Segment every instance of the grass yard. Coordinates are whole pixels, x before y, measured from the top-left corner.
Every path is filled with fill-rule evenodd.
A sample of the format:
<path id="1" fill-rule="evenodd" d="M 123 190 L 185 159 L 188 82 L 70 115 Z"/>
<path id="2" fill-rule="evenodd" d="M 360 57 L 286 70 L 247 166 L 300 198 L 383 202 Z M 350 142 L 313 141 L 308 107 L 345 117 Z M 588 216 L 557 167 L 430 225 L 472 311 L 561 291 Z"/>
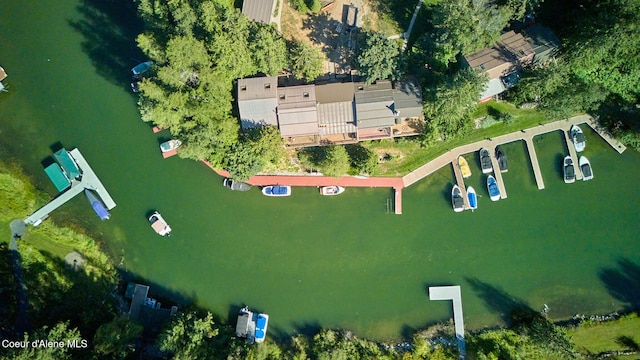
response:
<path id="1" fill-rule="evenodd" d="M 637 348 L 640 343 L 640 318 L 636 313 L 632 313 L 617 320 L 603 323 L 597 323 L 593 325 L 581 325 L 568 331 L 568 334 L 572 339 L 578 350 L 596 354 L 607 351 L 628 350 L 632 349 L 634 341 Z M 633 358 L 637 358 L 636 354 Z"/>
<path id="2" fill-rule="evenodd" d="M 385 140 L 370 142 L 362 142 L 361 144 L 379 155 L 391 154 L 393 159 L 379 164 L 377 172 L 373 175 L 382 176 L 402 176 L 442 154 L 450 150 L 462 145 L 536 126 L 540 124 L 550 122 L 542 113 L 534 109 L 519 109 L 508 103 L 490 101 L 479 105 L 472 117 L 476 118 L 483 117 L 493 113 L 510 113 L 513 117 L 512 124 L 499 123 L 487 128 L 476 129 L 463 137 L 459 137 L 435 144 L 426 148 L 421 147 L 417 141 L 411 140 Z"/>

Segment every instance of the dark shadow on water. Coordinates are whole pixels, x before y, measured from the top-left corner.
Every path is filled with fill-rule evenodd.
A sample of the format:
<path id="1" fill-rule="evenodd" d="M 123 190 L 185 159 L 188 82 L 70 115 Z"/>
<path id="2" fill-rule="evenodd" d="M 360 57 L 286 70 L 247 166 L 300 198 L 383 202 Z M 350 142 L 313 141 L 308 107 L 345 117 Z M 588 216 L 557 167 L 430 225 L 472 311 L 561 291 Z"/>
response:
<path id="1" fill-rule="evenodd" d="M 537 312 L 532 309 L 524 300 L 516 298 L 505 291 L 490 284 L 484 282 L 476 278 L 471 278 L 467 277 L 465 279 L 480 298 L 484 300 L 486 306 L 491 312 L 499 314 L 505 324 L 511 327 L 527 321 L 533 317 Z"/>
<path id="2" fill-rule="evenodd" d="M 292 327 L 294 330 L 290 332 L 284 331 L 279 328 L 269 325 L 268 331 L 269 337 L 273 339 L 280 344 L 284 344 L 289 342 L 292 336 L 299 334 L 305 335 L 311 338 L 316 334 L 319 333 L 322 327 L 317 321 L 308 322 L 294 323 L 293 322 Z M 235 317 L 229 319 L 229 322 L 235 327 Z"/>
<path id="3" fill-rule="evenodd" d="M 83 16 L 80 20 L 69 20 L 69 24 L 85 38 L 81 45 L 84 51 L 89 56 L 99 75 L 116 85 L 128 88 L 131 80 L 131 68 L 141 62 L 146 61 L 145 57 L 136 45 L 135 39 L 143 30 L 142 22 L 137 16 L 136 2 L 125 0 L 81 0 L 78 10 Z"/>
<path id="4" fill-rule="evenodd" d="M 622 258 L 617 260 L 618 268 L 603 268 L 599 273 L 599 277 L 606 287 L 610 295 L 616 299 L 627 304 L 628 310 L 637 309 L 640 305 L 640 265 L 626 258 Z"/>
<path id="5" fill-rule="evenodd" d="M 564 156 L 561 154 L 556 154 L 554 161 L 555 167 L 554 165 L 555 172 L 558 178 L 562 180 L 564 180 L 564 174 L 563 170 L 564 166 Z"/>

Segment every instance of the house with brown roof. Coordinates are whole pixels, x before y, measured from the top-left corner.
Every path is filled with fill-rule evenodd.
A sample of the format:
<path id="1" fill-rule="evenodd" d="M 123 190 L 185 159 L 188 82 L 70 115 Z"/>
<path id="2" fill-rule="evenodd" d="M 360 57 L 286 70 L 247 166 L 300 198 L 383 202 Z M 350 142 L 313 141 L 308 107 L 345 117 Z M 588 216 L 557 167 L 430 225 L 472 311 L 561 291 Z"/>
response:
<path id="1" fill-rule="evenodd" d="M 413 80 L 397 83 L 395 89 L 391 81 L 381 80 L 369 85 L 351 82 L 277 87 L 277 79 L 269 77 L 238 79 L 238 105 L 242 129 L 260 126 L 278 126 L 286 145 L 293 147 L 355 143 L 361 140 L 368 140 L 415 135 L 421 132 L 424 120 L 420 87 Z"/>
<path id="2" fill-rule="evenodd" d="M 561 43 L 560 41 L 550 29 L 538 23 L 537 23 L 523 30 L 526 40 L 531 46 L 535 54 L 534 59 L 534 66 L 543 66 L 553 60 L 559 50 Z"/>
<path id="3" fill-rule="evenodd" d="M 486 101 L 510 88 L 516 84 L 518 79 L 520 70 L 525 66 L 530 66 L 533 62 L 535 52 L 531 46 L 522 35 L 513 31 L 509 31 L 501 35 L 501 40 L 497 44 L 490 48 L 483 49 L 473 54 L 467 55 L 463 57 L 465 65 L 478 70 L 483 73 L 488 75 L 489 80 L 481 96 L 480 101 Z"/>

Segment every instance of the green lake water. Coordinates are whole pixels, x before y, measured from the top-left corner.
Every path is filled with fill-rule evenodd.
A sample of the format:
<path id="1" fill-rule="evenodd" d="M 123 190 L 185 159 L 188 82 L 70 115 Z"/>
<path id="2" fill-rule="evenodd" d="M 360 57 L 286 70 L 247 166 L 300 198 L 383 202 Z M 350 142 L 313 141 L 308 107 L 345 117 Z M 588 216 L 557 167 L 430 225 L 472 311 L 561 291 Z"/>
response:
<path id="1" fill-rule="evenodd" d="M 128 82 L 131 67 L 144 59 L 134 48 L 135 27 L 117 25 L 135 23 L 126 2 L 54 0 L 29 6 L 18 0 L 6 0 L 1 13 L 0 64 L 7 70 L 9 93 L 0 93 L 0 140 L 2 156 L 20 162 L 40 187 L 54 196 L 55 190 L 40 165 L 56 143 L 80 149 L 117 203 L 110 221 L 100 222 L 81 196 L 54 212 L 54 220 L 84 226 L 105 241 L 117 264 L 122 259 L 123 268 L 152 285 L 152 292 L 178 299 L 194 299 L 227 321 L 231 310 L 245 304 L 270 314 L 270 333 L 275 336 L 322 327 L 346 327 L 359 335 L 377 338 L 398 338 L 433 322 L 450 318 L 450 303 L 428 301 L 428 285 L 461 285 L 466 326 L 471 329 L 500 324 L 507 308 L 518 301 L 538 310 L 546 303 L 553 319 L 568 317 L 576 313 L 601 313 L 621 309 L 635 301 L 639 286 L 628 278 L 639 275 L 621 264 L 640 264 L 638 213 L 640 154 L 630 149 L 620 156 L 586 126 L 587 150 L 594 170 L 595 180 L 564 185 L 560 165 L 566 150 L 560 131 L 535 138 L 546 189 L 538 191 L 523 142 L 504 145 L 511 167 L 504 177 L 509 199 L 491 203 L 474 153 L 468 155 L 474 175 L 467 182 L 480 194 L 478 211 L 454 214 L 449 201 L 454 172 L 449 166 L 403 191 L 403 215 L 387 214 L 387 202 L 393 195 L 388 189 L 350 189 L 339 197 L 320 197 L 316 188 L 294 188 L 292 197 L 280 199 L 263 197 L 256 188 L 246 193 L 231 192 L 221 186 L 222 179 L 202 164 L 175 157 L 164 161 L 157 146 L 168 134 L 155 134 L 141 121 Z M 175 230 L 170 238 L 161 238 L 151 231 L 145 216 L 150 210 L 159 209 Z"/>

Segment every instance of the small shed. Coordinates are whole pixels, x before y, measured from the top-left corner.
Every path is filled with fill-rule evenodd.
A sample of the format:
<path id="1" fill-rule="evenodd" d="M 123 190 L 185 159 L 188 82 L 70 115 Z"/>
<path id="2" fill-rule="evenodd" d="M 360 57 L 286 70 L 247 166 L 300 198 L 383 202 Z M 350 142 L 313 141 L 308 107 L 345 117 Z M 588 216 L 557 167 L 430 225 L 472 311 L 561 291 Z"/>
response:
<path id="1" fill-rule="evenodd" d="M 67 151 L 63 148 L 53 154 L 56 161 L 59 163 L 69 179 L 77 178 L 81 174 L 75 162 L 71 157 Z"/>
<path id="2" fill-rule="evenodd" d="M 70 181 L 57 163 L 53 163 L 45 168 L 45 172 L 56 188 L 60 193 L 70 187 L 71 184 Z"/>

